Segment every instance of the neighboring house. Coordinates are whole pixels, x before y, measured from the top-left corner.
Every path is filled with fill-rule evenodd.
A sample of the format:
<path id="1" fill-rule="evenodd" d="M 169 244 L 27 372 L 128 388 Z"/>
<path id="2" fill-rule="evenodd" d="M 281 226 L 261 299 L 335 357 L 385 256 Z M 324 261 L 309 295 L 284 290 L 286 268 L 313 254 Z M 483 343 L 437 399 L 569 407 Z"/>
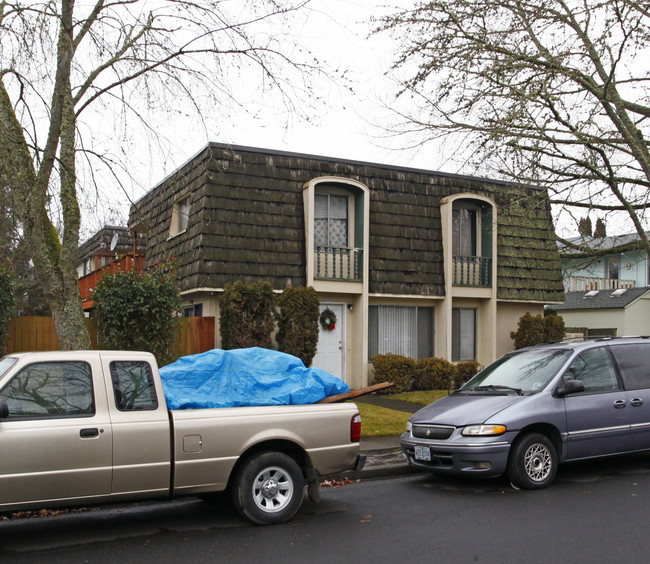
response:
<path id="1" fill-rule="evenodd" d="M 338 319 L 332 330 L 321 330 L 314 364 L 342 377 L 355 389 L 369 381 L 369 360 L 377 353 L 395 353 L 417 358 L 436 356 L 454 361 L 474 359 L 485 365 L 513 347 L 509 334 L 525 312 L 542 313 L 544 304 L 563 301 L 563 287 L 547 193 L 539 188 L 415 169 L 220 144 L 210 144 L 132 206 L 129 222 L 131 231 L 148 234 L 146 266 L 176 257 L 183 304 L 203 315 L 218 317 L 218 298 L 227 282 L 268 280 L 279 294 L 288 284 L 314 286 L 320 297 L 321 309 L 330 308 Z"/>
<path id="2" fill-rule="evenodd" d="M 105 226 L 86 241 L 79 247 L 77 267 L 83 310 L 88 311 L 93 307 L 92 293 L 105 268 L 113 270 L 142 270 L 144 261 L 144 253 L 146 249 L 146 237 L 143 233 L 133 237 L 126 227 L 114 226 Z"/>
<path id="3" fill-rule="evenodd" d="M 650 330 L 648 322 L 650 318 L 650 287 L 621 288 L 616 290 L 594 290 L 587 292 L 581 291 L 567 292 L 564 305 L 552 306 L 564 319 L 568 332 L 579 332 L 587 336 L 637 336 L 650 335 Z"/>
<path id="4" fill-rule="evenodd" d="M 640 248 L 639 237 L 637 233 L 604 237 L 602 238 L 580 237 L 569 240 L 569 242 L 586 247 L 586 249 L 596 251 L 605 251 L 616 248 L 626 250 L 602 254 L 597 257 L 577 257 L 581 252 L 559 244 L 564 282 L 566 292 L 579 291 L 585 292 L 593 290 L 615 290 L 621 288 L 632 288 L 642 286 L 650 286 L 650 264 L 646 251 Z"/>

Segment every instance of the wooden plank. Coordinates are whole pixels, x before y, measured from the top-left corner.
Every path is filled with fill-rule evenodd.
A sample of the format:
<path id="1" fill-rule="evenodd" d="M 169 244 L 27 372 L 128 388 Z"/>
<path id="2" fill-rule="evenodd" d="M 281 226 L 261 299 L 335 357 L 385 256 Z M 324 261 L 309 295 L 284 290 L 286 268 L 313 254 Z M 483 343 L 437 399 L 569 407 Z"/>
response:
<path id="1" fill-rule="evenodd" d="M 391 387 L 395 384 L 391 382 L 384 382 L 367 387 L 353 390 L 349 392 L 327 397 L 316 403 L 332 403 L 342 401 L 387 388 Z"/>
<path id="2" fill-rule="evenodd" d="M 8 329 L 7 354 L 18 352 L 59 350 L 59 344 L 53 319 L 49 317 L 24 316 L 11 318 Z M 215 348 L 215 317 L 198 317 L 196 318 L 184 318 L 179 336 L 179 340 L 176 350 L 179 357 L 203 352 Z M 92 318 L 85 318 L 91 339 L 91 347 L 97 350 L 97 327 L 96 320 Z"/>
<path id="3" fill-rule="evenodd" d="M 181 319 L 181 326 L 179 330 L 179 336 L 176 349 L 176 353 L 179 357 L 201 353 L 215 348 L 215 327 L 216 321 L 215 317 L 209 317 L 190 317 Z"/>

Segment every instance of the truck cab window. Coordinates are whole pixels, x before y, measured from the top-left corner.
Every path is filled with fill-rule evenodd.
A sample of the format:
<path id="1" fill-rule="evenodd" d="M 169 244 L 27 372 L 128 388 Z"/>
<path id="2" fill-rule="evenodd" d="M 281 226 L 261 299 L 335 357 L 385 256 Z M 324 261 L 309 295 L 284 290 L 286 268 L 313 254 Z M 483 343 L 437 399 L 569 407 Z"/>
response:
<path id="1" fill-rule="evenodd" d="M 82 416 L 92 416 L 95 412 L 91 367 L 85 362 L 67 361 L 69 362 L 46 362 L 30 364 L 13 377 L 9 383 L 0 391 L 0 397 L 6 400 L 9 409 L 9 419 Z"/>
<path id="2" fill-rule="evenodd" d="M 109 364 L 116 406 L 119 411 L 146 410 L 157 410 L 158 404 L 151 367 L 146 361 L 114 361 Z"/>

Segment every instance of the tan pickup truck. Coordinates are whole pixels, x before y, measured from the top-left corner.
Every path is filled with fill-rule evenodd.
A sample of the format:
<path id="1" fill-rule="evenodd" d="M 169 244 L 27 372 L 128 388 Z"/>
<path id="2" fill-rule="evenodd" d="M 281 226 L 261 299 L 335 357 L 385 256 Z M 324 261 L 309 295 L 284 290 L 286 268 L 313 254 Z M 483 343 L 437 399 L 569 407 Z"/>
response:
<path id="1" fill-rule="evenodd" d="M 360 419 L 356 405 L 347 403 L 182 410 L 168 411 L 155 358 L 150 353 L 114 351 L 59 351 L 14 354 L 0 358 L 0 511 L 80 505 L 183 495 L 203 495 L 228 489 L 238 510 L 256 524 L 269 524 L 289 520 L 301 506 L 306 484 L 311 498 L 318 501 L 318 476 L 362 467 L 364 458 L 359 455 Z"/>

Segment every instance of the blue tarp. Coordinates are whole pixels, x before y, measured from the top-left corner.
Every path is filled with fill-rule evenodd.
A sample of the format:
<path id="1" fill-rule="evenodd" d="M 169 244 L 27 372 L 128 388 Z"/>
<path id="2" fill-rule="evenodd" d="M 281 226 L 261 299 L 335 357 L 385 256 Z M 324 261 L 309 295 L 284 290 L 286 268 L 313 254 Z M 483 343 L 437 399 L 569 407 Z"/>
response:
<path id="1" fill-rule="evenodd" d="M 342 380 L 319 368 L 306 368 L 299 358 L 281 352 L 254 347 L 227 351 L 216 349 L 204 353 L 179 358 L 176 362 L 161 368 L 160 372 L 168 408 L 174 410 L 225 407 L 307 404 L 315 403 L 329 396 L 347 392 L 351 388 Z"/>

